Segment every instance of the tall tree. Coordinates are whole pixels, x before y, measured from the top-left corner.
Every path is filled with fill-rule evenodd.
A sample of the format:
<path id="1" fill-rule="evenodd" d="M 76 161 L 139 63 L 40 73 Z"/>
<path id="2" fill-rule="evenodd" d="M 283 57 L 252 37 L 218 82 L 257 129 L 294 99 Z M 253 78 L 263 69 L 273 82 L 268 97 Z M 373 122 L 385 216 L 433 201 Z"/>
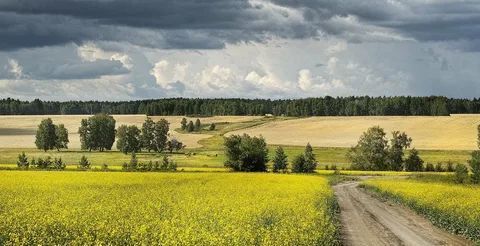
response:
<path id="1" fill-rule="evenodd" d="M 201 123 L 199 119 L 197 118 L 195 122 L 195 131 L 200 131 L 201 129 Z"/>
<path id="2" fill-rule="evenodd" d="M 157 152 L 161 152 L 165 150 L 168 139 L 169 133 L 168 135 L 169 129 L 169 125 L 168 121 L 164 119 L 160 119 L 159 121 L 155 123 L 154 133 L 154 137 L 155 149 Z"/>
<path id="3" fill-rule="evenodd" d="M 186 130 L 187 128 L 187 119 L 186 118 L 182 118 L 181 123 L 181 128 L 182 130 Z"/>
<path id="4" fill-rule="evenodd" d="M 411 172 L 416 172 L 423 171 L 423 164 L 424 162 L 420 157 L 417 150 L 414 147 L 410 152 L 410 153 L 408 157 L 405 161 L 405 170 Z"/>
<path id="5" fill-rule="evenodd" d="M 78 132 L 79 132 L 82 145 L 82 149 L 95 150 L 103 151 L 106 150 L 111 150 L 113 144 L 115 140 L 115 127 L 116 121 L 112 116 L 104 114 L 98 114 L 83 120 L 82 119 L 81 125 Z"/>
<path id="6" fill-rule="evenodd" d="M 57 136 L 55 132 L 55 126 L 52 121 L 50 117 L 46 119 L 42 120 L 38 127 L 36 134 L 36 138 L 35 143 L 37 148 L 45 151 L 54 149 L 56 146 L 57 140 Z"/>
<path id="7" fill-rule="evenodd" d="M 351 149 L 347 154 L 347 156 L 352 163 L 352 168 L 362 170 L 386 170 L 387 166 L 386 162 L 388 151 L 388 142 L 386 138 L 386 134 L 383 129 L 378 126 L 370 128 L 365 132 L 361 136 L 356 146 Z"/>
<path id="8" fill-rule="evenodd" d="M 60 124 L 57 126 L 55 126 L 56 142 L 55 147 L 57 150 L 64 149 L 68 149 L 69 138 L 68 137 L 68 131 L 64 126 L 64 124 Z"/>
<path id="9" fill-rule="evenodd" d="M 288 161 L 287 156 L 284 151 L 284 149 L 280 146 L 278 146 L 275 152 L 275 155 L 273 161 L 272 171 L 275 172 L 285 172 L 287 169 Z"/>
<path id="10" fill-rule="evenodd" d="M 144 148 L 149 152 L 152 150 L 156 151 L 155 138 L 155 122 L 149 117 L 148 116 L 142 126 L 141 134 L 142 146 Z"/>
<path id="11" fill-rule="evenodd" d="M 404 162 L 403 158 L 404 154 L 404 150 L 410 147 L 412 140 L 405 132 L 401 133 L 398 131 L 393 131 L 392 134 L 392 138 L 390 141 L 390 145 L 388 150 L 388 154 L 387 161 L 389 166 L 389 170 L 400 171 L 404 169 Z"/>
<path id="12" fill-rule="evenodd" d="M 305 159 L 304 172 L 309 173 L 314 172 L 317 166 L 317 163 L 315 155 L 313 152 L 313 149 L 309 142 L 306 146 L 305 148 L 304 155 Z"/>

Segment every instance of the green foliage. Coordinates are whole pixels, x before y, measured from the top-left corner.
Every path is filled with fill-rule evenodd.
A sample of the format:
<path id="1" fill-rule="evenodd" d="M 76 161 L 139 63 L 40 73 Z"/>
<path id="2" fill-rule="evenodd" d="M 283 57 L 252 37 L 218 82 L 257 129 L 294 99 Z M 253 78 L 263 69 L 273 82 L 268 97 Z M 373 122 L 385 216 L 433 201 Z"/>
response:
<path id="1" fill-rule="evenodd" d="M 215 123 L 211 123 L 209 127 L 210 132 L 211 131 L 215 130 L 216 126 Z"/>
<path id="2" fill-rule="evenodd" d="M 55 130 L 56 140 L 55 148 L 58 150 L 63 149 L 68 149 L 69 138 L 68 137 L 68 131 L 64 126 L 64 124 L 60 124 L 57 126 L 55 126 Z"/>
<path id="3" fill-rule="evenodd" d="M 292 162 L 292 172 L 297 173 L 311 173 L 315 171 L 317 164 L 317 162 L 312 148 L 310 144 L 308 143 L 303 154 L 295 156 Z"/>
<path id="4" fill-rule="evenodd" d="M 386 134 L 383 129 L 378 126 L 370 128 L 365 132 L 363 133 L 355 147 L 351 148 L 347 155 L 348 159 L 352 162 L 352 169 L 365 170 L 387 170 L 387 165 L 386 163 L 388 151 L 388 142 L 386 138 Z"/>
<path id="5" fill-rule="evenodd" d="M 23 153 L 18 155 L 18 159 L 17 164 L 18 168 L 24 169 L 28 169 L 29 165 L 28 158 L 25 153 L 26 152 L 21 152 Z"/>
<path id="6" fill-rule="evenodd" d="M 35 167 L 41 169 L 47 169 L 52 167 L 53 163 L 50 156 L 48 156 L 44 159 L 40 158 L 35 162 Z M 33 167 L 33 162 L 32 165 Z"/>
<path id="7" fill-rule="evenodd" d="M 426 172 L 434 172 L 435 170 L 435 168 L 433 164 L 431 163 L 427 163 L 425 169 Z"/>
<path id="8" fill-rule="evenodd" d="M 445 172 L 445 170 L 442 165 L 441 163 L 437 163 L 435 166 L 435 172 Z"/>
<path id="9" fill-rule="evenodd" d="M 154 134 L 154 150 L 158 152 L 161 152 L 165 150 L 168 139 L 169 125 L 168 121 L 164 119 L 160 119 L 159 121 L 155 123 Z"/>
<path id="10" fill-rule="evenodd" d="M 294 157 L 292 161 L 292 166 L 291 171 L 294 173 L 299 173 L 303 172 L 305 164 L 305 157 L 303 154 L 299 154 Z"/>
<path id="11" fill-rule="evenodd" d="M 193 132 L 195 130 L 194 123 L 191 121 L 190 120 L 187 126 L 187 132 Z"/>
<path id="12" fill-rule="evenodd" d="M 477 150 L 472 152 L 471 159 L 469 162 L 469 163 L 471 167 L 472 173 L 471 179 L 473 184 L 479 184 L 480 182 L 480 151 Z"/>
<path id="13" fill-rule="evenodd" d="M 141 139 L 142 147 L 148 151 L 149 152 L 156 149 L 155 142 L 155 124 L 153 120 L 149 117 L 147 117 L 145 121 L 142 125 L 141 134 Z"/>
<path id="14" fill-rule="evenodd" d="M 266 164 L 268 161 L 268 149 L 264 137 L 251 137 L 247 134 L 241 135 L 232 135 L 229 137 L 224 137 L 224 141 L 225 151 L 226 157 L 225 166 L 235 171 L 245 171 L 249 172 L 254 171 L 266 171 Z"/>
<path id="15" fill-rule="evenodd" d="M 54 149 L 56 147 L 57 143 L 57 138 L 55 126 L 50 118 L 49 118 L 42 120 L 38 127 L 36 134 L 36 138 L 35 143 L 37 148 L 45 151 Z"/>
<path id="16" fill-rule="evenodd" d="M 464 183 L 468 181 L 468 169 L 466 165 L 461 164 L 457 164 L 455 169 L 455 173 L 454 180 L 456 183 Z"/>
<path id="17" fill-rule="evenodd" d="M 91 164 L 88 160 L 83 154 L 79 162 L 78 168 L 81 169 L 90 169 L 91 165 Z"/>
<path id="18" fill-rule="evenodd" d="M 186 130 L 187 128 L 187 119 L 186 118 L 182 118 L 181 123 L 181 128 L 182 130 Z"/>
<path id="19" fill-rule="evenodd" d="M 142 141 L 141 143 L 140 131 L 137 126 L 133 125 L 128 126 L 124 125 L 121 125 L 117 130 L 117 149 L 119 149 L 122 153 L 126 154 L 132 152 L 137 152 L 141 151 Z"/>
<path id="20" fill-rule="evenodd" d="M 448 162 L 447 160 L 447 166 L 446 171 L 449 172 L 453 172 L 455 171 L 453 162 L 449 160 Z"/>
<path id="21" fill-rule="evenodd" d="M 80 129 L 79 127 L 78 133 L 80 134 L 81 146 L 82 149 L 95 150 L 103 151 L 106 150 L 111 150 L 113 144 L 115 140 L 115 127 L 116 121 L 112 116 L 104 114 L 97 114 L 97 115 L 90 117 L 87 119 L 82 119 Z"/>
<path id="22" fill-rule="evenodd" d="M 410 147 L 412 140 L 411 138 L 407 136 L 405 132 L 401 133 L 398 131 L 393 131 L 392 134 L 392 138 L 390 141 L 390 145 L 388 149 L 388 152 L 387 161 L 389 165 L 389 170 L 398 171 L 402 171 L 404 168 L 404 162 L 403 158 L 404 154 L 404 150 Z"/>
<path id="23" fill-rule="evenodd" d="M 200 131 L 201 129 L 201 123 L 199 119 L 197 118 L 195 122 L 195 123 L 194 127 L 195 131 Z"/>
<path id="24" fill-rule="evenodd" d="M 275 151 L 275 155 L 273 159 L 273 163 L 272 170 L 274 172 L 286 172 L 287 170 L 288 163 L 287 156 L 281 146 L 280 147 L 279 145 Z"/>
<path id="25" fill-rule="evenodd" d="M 174 138 L 172 139 L 167 141 L 166 146 L 166 150 L 170 152 L 171 153 L 175 151 L 176 152 L 177 152 L 185 148 L 186 146 L 181 142 Z"/>
<path id="26" fill-rule="evenodd" d="M 423 171 L 423 164 L 424 162 L 420 157 L 417 150 L 414 147 L 410 152 L 408 157 L 405 161 L 405 170 L 407 171 L 414 172 Z"/>
<path id="27" fill-rule="evenodd" d="M 409 96 L 393 97 L 371 97 L 367 96 L 355 97 L 327 97 L 286 100 L 254 99 L 228 99 L 172 98 L 149 100 L 117 102 L 98 101 L 78 102 L 56 102 L 52 101 L 46 102 L 36 100 L 29 102 L 9 98 L 0 100 L 0 114 L 16 115 L 21 114 L 29 115 L 34 114 L 38 115 L 49 114 L 82 114 L 87 115 L 100 113 L 121 114 L 173 115 L 200 115 L 204 116 L 219 115 L 263 115 L 267 114 L 291 116 L 356 116 L 379 115 L 445 115 L 459 113 L 480 113 L 480 101 L 472 99 L 457 99 L 441 97 L 413 97 Z"/>
<path id="28" fill-rule="evenodd" d="M 62 161 L 62 158 L 55 158 L 53 162 L 53 168 L 59 170 L 64 170 L 66 168 L 66 164 Z"/>

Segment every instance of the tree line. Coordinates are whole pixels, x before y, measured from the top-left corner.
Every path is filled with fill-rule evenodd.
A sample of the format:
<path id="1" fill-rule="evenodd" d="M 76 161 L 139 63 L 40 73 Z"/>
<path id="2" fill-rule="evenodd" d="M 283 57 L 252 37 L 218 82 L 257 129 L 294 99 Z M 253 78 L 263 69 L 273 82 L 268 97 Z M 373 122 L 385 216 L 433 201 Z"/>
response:
<path id="1" fill-rule="evenodd" d="M 328 96 L 316 98 L 271 100 L 267 99 L 241 99 L 237 98 L 225 99 L 176 98 L 113 102 L 103 101 L 68 101 L 64 102 L 35 100 L 31 101 L 25 101 L 9 98 L 0 100 L 0 115 L 20 115 L 93 114 L 103 113 L 108 114 L 136 114 L 159 115 L 192 115 L 201 116 L 224 115 L 263 115 L 267 114 L 291 116 L 360 116 L 401 115 L 426 115 L 430 116 L 466 113 L 480 113 L 480 99 L 459 99 L 436 96 L 424 97 L 399 96 L 393 97 L 371 97 L 367 96 L 335 97 Z"/>
<path id="2" fill-rule="evenodd" d="M 146 118 L 140 130 L 136 125 L 121 125 L 116 130 L 116 121 L 111 115 L 103 114 L 98 114 L 81 120 L 81 125 L 78 130 L 82 150 L 95 151 L 100 151 L 111 150 L 116 139 L 116 148 L 125 154 L 135 152 L 141 152 L 142 150 L 158 152 L 169 151 L 169 152 L 178 151 L 186 147 L 183 143 L 174 138 L 169 135 L 169 122 L 163 118 L 156 122 L 149 117 Z M 55 125 L 51 119 L 47 118 L 42 120 L 37 129 L 35 143 L 38 149 L 47 150 L 68 148 L 67 144 L 69 143 L 67 130 L 63 124 Z"/>

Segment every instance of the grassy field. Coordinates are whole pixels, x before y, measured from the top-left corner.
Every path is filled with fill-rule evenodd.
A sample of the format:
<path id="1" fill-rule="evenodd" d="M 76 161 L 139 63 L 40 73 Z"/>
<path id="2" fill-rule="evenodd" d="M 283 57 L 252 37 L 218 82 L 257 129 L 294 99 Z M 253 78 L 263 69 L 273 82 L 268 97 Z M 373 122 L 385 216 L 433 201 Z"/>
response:
<path id="1" fill-rule="evenodd" d="M 462 185 L 453 183 L 453 177 L 447 174 L 439 175 L 431 175 L 433 174 L 407 178 L 409 179 L 372 179 L 364 181 L 364 185 L 369 189 L 379 193 L 380 195 L 391 198 L 405 204 L 420 213 L 424 215 L 436 224 L 453 232 L 466 235 L 480 243 L 480 208 L 479 204 L 480 198 L 480 187 L 477 185 Z"/>
<path id="2" fill-rule="evenodd" d="M 321 176 L 223 173 L 123 173 L 0 171 L 0 218 L 0 245 L 77 245 L 106 244 L 123 245 L 135 243 L 141 245 L 325 245 L 336 245 L 337 229 L 334 217 L 334 198 L 327 179 Z"/>
<path id="3" fill-rule="evenodd" d="M 267 139 L 270 144 L 289 145 L 304 145 L 309 141 L 313 146 L 324 147 L 350 147 L 354 145 L 362 133 L 370 127 L 378 125 L 383 128 L 389 133 L 394 130 L 404 131 L 413 138 L 413 146 L 418 149 L 441 150 L 472 150 L 477 148 L 476 136 L 477 132 L 477 125 L 480 124 L 480 115 L 454 115 L 450 116 L 433 117 L 429 116 L 383 116 L 361 117 L 314 117 L 283 121 L 273 122 L 253 128 L 243 129 L 229 133 L 232 134 L 247 133 L 251 135 L 262 135 Z"/>

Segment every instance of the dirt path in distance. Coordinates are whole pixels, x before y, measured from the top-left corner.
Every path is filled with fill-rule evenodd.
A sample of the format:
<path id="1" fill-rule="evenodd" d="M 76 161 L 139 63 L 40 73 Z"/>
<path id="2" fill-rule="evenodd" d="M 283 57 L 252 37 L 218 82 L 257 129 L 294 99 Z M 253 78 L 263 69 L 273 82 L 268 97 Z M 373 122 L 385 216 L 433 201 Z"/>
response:
<path id="1" fill-rule="evenodd" d="M 342 225 L 341 233 L 344 245 L 363 245 L 367 246 L 388 245 L 420 245 L 424 246 L 433 245 L 473 245 L 473 243 L 461 237 L 449 233 L 436 227 L 426 219 L 416 214 L 412 211 L 402 206 L 388 202 L 383 202 L 374 197 L 358 187 L 359 182 L 348 182 L 333 186 L 336 195 L 340 206 L 340 217 Z"/>

